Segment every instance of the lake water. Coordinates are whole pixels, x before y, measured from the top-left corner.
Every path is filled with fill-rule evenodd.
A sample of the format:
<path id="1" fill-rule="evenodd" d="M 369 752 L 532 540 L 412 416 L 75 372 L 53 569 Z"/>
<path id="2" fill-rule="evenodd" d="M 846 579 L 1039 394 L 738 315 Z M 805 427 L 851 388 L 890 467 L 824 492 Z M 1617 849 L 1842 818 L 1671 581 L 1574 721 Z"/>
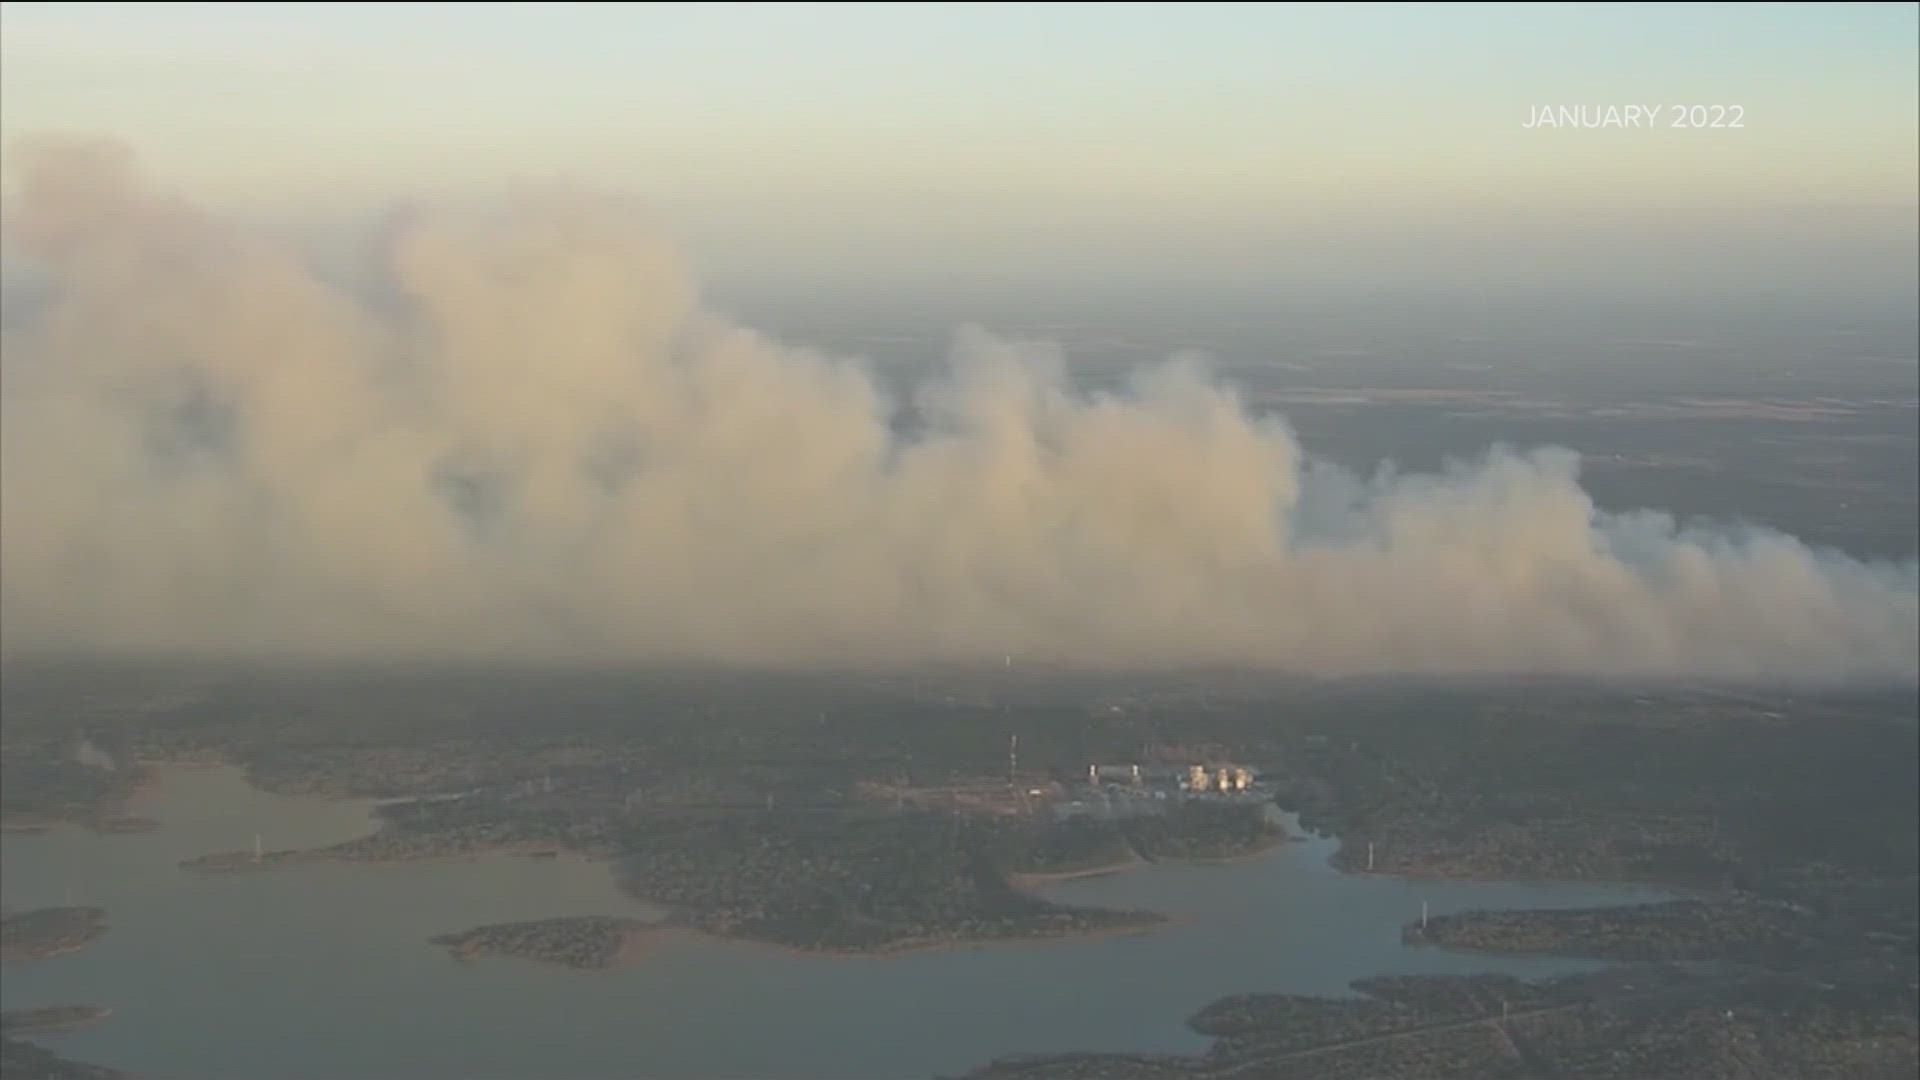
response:
<path id="1" fill-rule="evenodd" d="M 1049 894 L 1065 902 L 1149 908 L 1182 917 L 1181 923 L 1144 935 L 977 947 L 892 958 L 824 958 L 692 935 L 665 937 L 634 967 L 589 973 L 515 960 L 456 961 L 427 938 L 479 924 L 577 914 L 647 914 L 617 891 L 606 863 L 510 858 L 386 865 L 314 866 L 258 873 L 197 874 L 176 867 L 183 857 L 250 847 L 257 830 L 271 849 L 331 843 L 369 830 L 369 804 L 274 796 L 253 789 L 232 769 L 169 769 L 142 812 L 164 823 L 157 833 L 103 836 L 71 828 L 1 841 L 0 894 L 8 911 L 73 902 L 107 909 L 110 933 L 79 953 L 4 968 L 0 983 L 6 1009 L 58 1003 L 107 1005 L 114 1015 L 90 1030 L 33 1038 L 77 1059 L 134 1070 L 149 1080 L 417 1078 L 899 1078 L 957 1074 L 1002 1054 L 1076 1051 L 1200 1051 L 1208 1042 L 1185 1026 L 1186 1017 L 1220 995 L 1261 991 L 1343 994 L 1353 979 L 1383 973 L 1502 971 L 1526 977 L 1591 969 L 1600 965 L 1461 956 L 1402 946 L 1399 929 L 1427 903 L 1433 915 L 1475 908 L 1571 907 L 1661 900 L 1656 890 L 1580 886 L 1424 882 L 1341 874 L 1327 866 L 1335 841 L 1306 838 L 1262 859 L 1220 867 L 1144 870 L 1061 883 Z"/>

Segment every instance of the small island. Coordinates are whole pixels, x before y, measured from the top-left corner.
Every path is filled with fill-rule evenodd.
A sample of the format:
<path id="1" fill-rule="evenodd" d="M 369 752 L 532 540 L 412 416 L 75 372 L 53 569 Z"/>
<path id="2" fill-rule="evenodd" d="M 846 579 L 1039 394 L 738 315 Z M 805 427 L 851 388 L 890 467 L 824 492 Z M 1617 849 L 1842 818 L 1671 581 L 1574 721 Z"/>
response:
<path id="1" fill-rule="evenodd" d="M 631 956 L 641 935 L 662 925 L 633 918 L 610 916 L 576 916 L 481 926 L 464 932 L 433 937 L 432 943 L 445 946 L 459 959 L 504 957 L 558 964 L 577 969 L 606 969 Z"/>
<path id="2" fill-rule="evenodd" d="M 93 823 L 92 828 L 97 832 L 105 834 L 136 834 L 156 831 L 161 827 L 158 821 L 149 817 L 129 815 L 102 819 Z"/>
<path id="3" fill-rule="evenodd" d="M 107 930 L 105 909 L 90 907 L 56 907 L 0 916 L 0 963 L 45 959 L 79 950 L 105 934 Z"/>
<path id="4" fill-rule="evenodd" d="M 0 1037 L 0 1075 L 12 1080 L 127 1080 L 126 1074 L 114 1069 L 71 1061 L 35 1044 L 8 1037 Z"/>
<path id="5" fill-rule="evenodd" d="M 100 1006 L 84 1005 L 55 1005 L 0 1012 L 0 1033 L 13 1035 L 68 1032 L 96 1024 L 111 1015 L 111 1010 Z"/>

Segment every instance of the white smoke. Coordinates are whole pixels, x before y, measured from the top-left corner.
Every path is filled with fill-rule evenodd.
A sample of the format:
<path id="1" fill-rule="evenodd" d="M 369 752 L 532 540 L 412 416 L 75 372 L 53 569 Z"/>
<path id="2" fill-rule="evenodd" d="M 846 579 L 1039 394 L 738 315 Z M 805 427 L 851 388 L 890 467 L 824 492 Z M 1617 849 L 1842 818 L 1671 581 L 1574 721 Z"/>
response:
<path id="1" fill-rule="evenodd" d="M 962 333 L 949 379 L 920 391 L 910 436 L 861 364 L 789 349 L 707 312 L 668 248 L 587 199 L 532 200 L 500 215 L 418 215 L 393 222 L 378 294 L 330 286 L 295 258 L 141 191 L 125 153 L 108 144 L 57 143 L 19 149 L 23 186 L 7 241 L 57 282 L 53 298 L 5 337 L 0 588 L 8 648 L 163 648 L 359 657 L 430 657 L 861 668 L 972 661 L 1111 666 L 1242 665 L 1313 672 L 1914 673 L 1917 569 L 1817 553 L 1781 533 L 1691 534 L 1663 514 L 1597 512 L 1567 451 L 1493 452 L 1440 474 L 1360 479 L 1304 458 L 1284 426 L 1252 417 L 1194 362 L 1142 369 L 1122 395 L 1072 393 L 1053 350 Z"/>
<path id="2" fill-rule="evenodd" d="M 75 763 L 87 767 L 98 769 L 113 770 L 116 766 L 113 756 L 88 739 L 82 738 L 74 747 L 73 754 Z"/>

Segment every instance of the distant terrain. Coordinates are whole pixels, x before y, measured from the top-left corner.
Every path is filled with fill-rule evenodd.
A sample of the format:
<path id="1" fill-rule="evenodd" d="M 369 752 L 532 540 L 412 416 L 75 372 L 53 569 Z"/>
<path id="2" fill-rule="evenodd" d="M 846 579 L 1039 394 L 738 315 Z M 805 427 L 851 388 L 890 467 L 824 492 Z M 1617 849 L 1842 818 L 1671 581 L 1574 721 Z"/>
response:
<path id="1" fill-rule="evenodd" d="M 873 360 L 883 381 L 903 393 L 947 361 L 954 326 L 976 323 L 1020 339 L 1058 343 L 1076 385 L 1117 388 L 1132 366 L 1177 354 L 1202 354 L 1257 413 L 1286 421 L 1307 451 L 1367 475 L 1384 465 L 1423 470 L 1482 453 L 1490 444 L 1568 447 L 1582 453 L 1582 483 L 1603 509 L 1669 509 L 1685 519 L 1764 524 L 1859 557 L 1912 561 L 1920 551 L 1920 342 L 1911 290 L 1852 296 L 1671 296 L 1625 290 L 1282 287 L 1205 288 L 1096 286 L 1050 289 L 1043 298 L 1012 289 L 800 289 L 784 283 L 779 290 L 744 286 L 720 289 L 723 304 L 749 321 L 803 345 Z"/>
<path id="2" fill-rule="evenodd" d="M 32 1043 L 8 1037 L 0 1037 L 0 1074 L 11 1080 L 129 1080 L 127 1074 L 113 1069 L 71 1061 Z"/>
<path id="3" fill-rule="evenodd" d="M 0 915 L 0 961 L 11 962 L 46 959 L 84 948 L 107 932 L 106 912 L 98 907 L 58 907 Z"/>
<path id="4" fill-rule="evenodd" d="M 1793 1080 L 1806 1077 L 1896 1078 L 1911 1074 L 1917 1030 L 1910 988 L 1862 985 L 1834 991 L 1803 981 L 1760 974 L 1692 974 L 1669 968 L 1527 982 L 1509 977 L 1411 976 L 1366 980 L 1354 985 L 1366 997 L 1341 999 L 1255 994 L 1213 1002 L 1192 1018 L 1192 1026 L 1216 1040 L 1204 1056 L 1068 1055 L 1003 1060 L 968 1075 L 973 1080 L 1201 1080 L 1236 1077 L 1272 1080 L 1376 1080 L 1387 1077 L 1474 1080 L 1643 1080 L 1733 1076 Z M 1905 1000 L 1908 1013 L 1888 1009 L 1889 998 Z"/>
<path id="5" fill-rule="evenodd" d="M 1042 811 L 1085 780 L 1088 763 L 1236 761 L 1251 765 L 1304 826 L 1342 837 L 1335 864 L 1352 871 L 1455 878 L 1652 883 L 1680 894 L 1668 903 L 1588 911 L 1462 913 L 1406 927 L 1409 943 L 1493 954 L 1582 957 L 1626 964 L 1608 975 L 1527 986 L 1444 979 L 1366 984 L 1378 1005 L 1251 995 L 1204 1009 L 1195 1024 L 1222 1040 L 1203 1060 L 1080 1058 L 992 1063 L 981 1076 L 1689 1076 L 1744 1069 L 1752 1076 L 1891 1075 L 1914 1064 L 1920 802 L 1910 771 L 1920 747 L 1913 685 L 1617 683 L 1576 680 L 1288 680 L 1221 674 L 1127 679 L 1026 673 L 879 678 L 347 673 L 309 670 L 55 665 L 7 673 L 5 765 L 18 770 L 61 759 L 81 736 L 113 758 L 112 768 L 17 808 L 50 819 L 92 820 L 145 762 L 227 760 L 268 789 L 385 798 L 372 834 L 328 849 L 209 853 L 204 868 L 265 872 L 292 862 L 573 852 L 609 861 L 627 892 L 669 910 L 667 925 L 819 952 L 879 952 L 1052 934 L 1151 929 L 1159 914 L 1069 908 L 1023 890 L 1030 877 L 1255 854 L 1275 839 L 1253 807 L 1184 803 L 1145 817 L 1055 817 Z M 518 957 L 593 969 L 620 960 L 638 928 L 619 917 L 449 928 L 438 940 L 458 955 Z M 1007 781 L 1011 737 L 1018 736 L 1015 784 Z"/>
<path id="6" fill-rule="evenodd" d="M 10 1034 L 56 1033 L 82 1028 L 101 1021 L 111 1014 L 111 1010 L 96 1006 L 74 1005 L 56 1005 L 0 1012 L 0 1033 Z"/>

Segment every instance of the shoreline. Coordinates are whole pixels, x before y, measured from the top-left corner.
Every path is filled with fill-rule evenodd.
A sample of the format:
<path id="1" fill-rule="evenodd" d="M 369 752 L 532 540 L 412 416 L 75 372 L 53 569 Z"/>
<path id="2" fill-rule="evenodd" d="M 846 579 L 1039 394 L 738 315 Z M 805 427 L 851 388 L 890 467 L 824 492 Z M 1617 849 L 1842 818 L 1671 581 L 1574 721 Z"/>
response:
<path id="1" fill-rule="evenodd" d="M 163 827 L 163 823 L 138 812 L 156 798 L 162 785 L 159 769 L 173 767 L 169 762 L 136 757 L 129 767 L 139 774 L 119 796 L 102 802 L 80 813 L 65 813 L 31 810 L 0 816 L 0 836 L 34 836 L 65 829 L 80 829 L 102 835 L 153 832 Z"/>
<path id="2" fill-rule="evenodd" d="M 505 858 L 554 859 L 572 855 L 586 862 L 607 862 L 608 855 L 583 851 L 561 845 L 530 844 L 523 848 L 505 847 L 483 850 L 412 855 L 389 855 L 363 856 L 313 853 L 299 848 L 284 852 L 266 852 L 258 861 L 246 851 L 217 852 L 182 860 L 177 865 L 183 870 L 200 873 L 264 872 L 311 866 L 342 865 L 396 865 L 437 862 L 472 861 Z"/>
<path id="3" fill-rule="evenodd" d="M 1247 850 L 1235 854 L 1204 858 L 1155 860 L 1144 858 L 1135 852 L 1129 860 L 1104 865 L 1064 871 L 1028 871 L 1010 872 L 1005 876 L 1009 885 L 1022 891 L 1043 891 L 1050 885 L 1069 881 L 1120 874 L 1151 868 L 1179 869 L 1237 865 L 1262 859 L 1303 838 L 1280 832 Z"/>
<path id="4" fill-rule="evenodd" d="M 1576 878 L 1496 874 L 1492 873 L 1460 873 L 1427 868 L 1365 870 L 1343 868 L 1330 857 L 1327 866 L 1339 873 L 1356 877 L 1436 883 L 1555 887 L 1583 887 L 1613 889 L 1641 889 L 1681 895 L 1704 896 L 1726 891 L 1724 887 L 1693 881 L 1653 878 Z"/>
<path id="5" fill-rule="evenodd" d="M 1047 895 L 1061 884 L 1159 868 L 1231 867 L 1265 859 L 1295 842 L 1332 841 L 1337 845 L 1325 865 L 1338 874 L 1417 882 L 1626 889 L 1655 893 L 1642 902 L 1657 903 L 1722 891 L 1711 885 L 1646 878 L 1563 878 L 1472 873 L 1419 865 L 1371 870 L 1341 867 L 1342 857 L 1355 847 L 1333 835 L 1283 828 L 1248 849 L 1226 855 L 1186 859 L 1147 859 L 1136 853 L 1121 861 L 1060 871 L 1019 871 L 1006 874 L 1007 886 L 1028 895 Z M 1191 917 L 1151 912 L 1160 918 L 1149 923 L 1065 933 L 1040 933 L 972 938 L 917 939 L 879 948 L 812 948 L 674 924 L 671 913 L 659 925 L 626 931 L 612 961 L 603 966 L 585 967 L 533 957 L 499 956 L 587 971 L 616 969 L 647 959 L 661 934 L 695 933 L 719 941 L 773 949 L 798 957 L 830 959 L 886 959 L 978 948 L 1020 946 L 1148 933 L 1190 921 Z M 315 850 L 269 853 L 258 863 L 245 851 L 218 852 L 179 862 L 181 869 L 204 873 L 232 873 L 324 865 L 429 863 L 507 858 L 576 858 L 587 862 L 606 861 L 611 856 L 543 842 L 481 850 L 410 855 L 324 854 Z M 201 759 L 143 759 L 140 764 L 193 771 L 235 767 L 231 761 Z M 1453 949 L 1430 942 L 1407 942 L 1408 947 L 1474 954 L 1481 950 Z M 351 795 L 320 795 L 330 801 L 360 801 Z M 161 782 L 157 775 L 140 784 L 143 789 Z M 248 786 L 276 794 L 246 778 Z"/>
<path id="6" fill-rule="evenodd" d="M 55 958 L 78 952 L 91 945 L 92 941 L 44 949 L 35 949 L 29 952 L 22 952 L 0 960 L 0 964 L 28 964 Z"/>
<path id="7" fill-rule="evenodd" d="M 63 825 L 74 824 L 61 821 L 41 821 L 17 822 L 0 820 L 0 836 L 23 836 L 44 835 Z"/>
<path id="8" fill-rule="evenodd" d="M 0 837 L 42 836 L 63 830 L 80 830 L 103 836 L 141 834 L 159 831 L 164 825 L 155 819 L 137 815 L 120 815 L 104 817 L 63 818 L 24 822 L 0 822 Z"/>
<path id="9" fill-rule="evenodd" d="M 675 938 L 741 945 L 803 959 L 852 960 L 883 960 L 980 948 L 1045 945 L 1151 933 L 1192 922 L 1191 916 L 1160 915 L 1155 921 L 1135 925 L 1107 927 L 1074 932 L 912 941 L 875 949 L 816 949 L 747 936 L 732 935 L 677 922 L 671 916 L 655 924 L 619 930 L 620 941 L 611 960 L 601 965 L 580 965 L 547 958 L 506 953 L 482 953 L 459 960 L 514 960 L 587 973 L 617 971 L 646 961 L 661 941 Z"/>
<path id="10" fill-rule="evenodd" d="M 748 937 L 733 936 L 686 926 L 636 931 L 641 934 L 652 935 L 677 932 L 777 951 L 792 956 L 809 959 L 882 960 L 979 948 L 1060 944 L 1111 937 L 1143 935 L 1191 922 L 1190 916 L 1160 915 L 1158 920 L 1140 925 L 1108 927 L 1068 933 L 1016 935 L 911 942 L 874 949 L 815 949 Z"/>
<path id="11" fill-rule="evenodd" d="M 1234 855 L 1192 859 L 1150 860 L 1136 854 L 1128 861 L 1064 871 L 1017 871 L 1006 874 L 1009 885 L 1023 891 L 1043 890 L 1052 884 L 1158 867 L 1197 867 L 1233 865 L 1263 858 L 1291 842 L 1331 841 L 1337 845 L 1326 864 L 1337 873 L 1374 878 L 1463 883 L 1643 889 L 1690 895 L 1711 895 L 1725 890 L 1720 883 L 1647 877 L 1560 877 L 1449 870 L 1419 865 L 1371 870 L 1340 865 L 1350 844 L 1338 836 L 1301 827 L 1299 833 L 1283 831 L 1254 848 Z M 411 856 L 307 856 L 298 849 L 278 854 L 300 856 L 273 862 L 274 851 L 266 853 L 266 861 L 255 863 L 245 851 L 216 852 L 181 861 L 181 867 L 199 872 L 236 872 L 253 869 L 266 870 L 304 864 L 402 863 L 510 857 L 540 858 L 574 856 L 590 861 L 607 861 L 610 854 L 554 845 L 518 850 L 496 850 Z M 191 751 L 178 756 L 165 755 L 135 758 L 137 766 L 181 771 L 210 771 L 225 768 L 241 769 L 246 785 L 269 795 L 318 798 L 332 802 L 379 802 L 368 797 L 334 792 L 291 793 L 259 785 L 245 774 L 244 766 L 220 751 Z M 111 825 L 129 815 L 116 819 L 0 820 L 0 835 L 41 835 L 67 826 L 112 833 Z M 162 776 L 150 776 L 137 783 L 131 804 L 163 782 Z M 186 865 L 219 856 L 235 857 L 234 865 Z M 144 833 L 148 819 L 138 819 Z"/>
<path id="12" fill-rule="evenodd" d="M 41 908 L 7 913 L 0 920 L 0 965 L 37 962 L 77 952 L 94 944 L 110 931 L 107 912 L 101 908 L 86 906 Z"/>
<path id="13" fill-rule="evenodd" d="M 1283 847 L 1295 842 L 1296 838 L 1282 832 L 1273 836 L 1246 851 L 1230 855 L 1192 859 L 1178 859 L 1162 861 L 1147 860 L 1146 865 L 1173 868 L 1193 867 L 1202 868 L 1213 866 L 1231 866 L 1259 860 L 1271 856 Z"/>
<path id="14" fill-rule="evenodd" d="M 1104 865 L 1064 871 L 1028 871 L 1010 872 L 1005 876 L 1009 886 L 1024 892 L 1041 891 L 1050 885 L 1062 882 L 1119 874 L 1156 865 L 1135 853 L 1127 860 Z"/>
<path id="15" fill-rule="evenodd" d="M 38 1035 L 64 1034 L 89 1028 L 109 1018 L 113 1013 L 113 1009 L 97 1006 L 70 1006 L 57 1005 L 25 1008 L 0 1012 L 0 1033 L 10 1037 Z"/>

